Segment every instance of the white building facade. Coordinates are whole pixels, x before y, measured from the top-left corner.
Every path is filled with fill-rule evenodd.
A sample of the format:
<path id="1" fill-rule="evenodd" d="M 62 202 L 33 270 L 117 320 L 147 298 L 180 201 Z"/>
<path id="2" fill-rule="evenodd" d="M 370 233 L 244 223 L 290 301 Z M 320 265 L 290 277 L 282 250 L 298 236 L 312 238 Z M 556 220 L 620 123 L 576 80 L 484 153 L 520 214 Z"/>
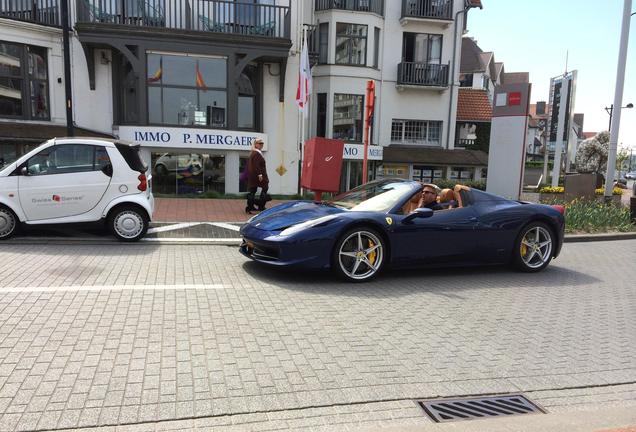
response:
<path id="1" fill-rule="evenodd" d="M 70 44 L 73 119 L 79 136 L 112 136 L 140 143 L 143 155 L 153 170 L 154 193 L 173 195 L 240 193 L 246 188 L 238 179 L 244 168 L 253 138 L 263 138 L 272 194 L 293 194 L 298 192 L 301 130 L 305 130 L 305 139 L 316 135 L 346 141 L 341 189 L 347 189 L 362 182 L 364 95 L 368 79 L 376 81 L 376 107 L 369 154 L 370 178 L 381 175 L 432 181 L 453 176 L 453 167 L 445 162 L 445 152 L 453 152 L 457 83 L 450 78 L 458 73 L 465 0 L 301 0 L 258 0 L 241 2 L 182 0 L 127 0 L 121 1 L 69 0 L 71 33 Z M 66 135 L 62 36 L 59 5 L 54 1 L 40 2 L 0 3 L 0 157 L 9 162 L 49 137 Z M 298 68 L 304 28 L 310 36 L 314 63 L 310 114 L 304 127 L 295 102 Z"/>
<path id="2" fill-rule="evenodd" d="M 415 0 L 386 1 L 378 0 L 315 0 L 311 18 L 306 15 L 314 25 L 313 44 L 317 59 L 313 69 L 314 89 L 310 133 L 314 135 L 345 140 L 352 143 L 362 143 L 366 84 L 368 80 L 374 80 L 376 85 L 375 111 L 370 143 L 382 147 L 383 159 L 369 165 L 368 177 L 383 176 L 400 177 L 428 182 L 459 177 L 463 166 L 476 164 L 470 151 L 455 152 L 454 148 L 459 66 L 465 6 L 480 6 L 479 2 Z M 358 161 L 351 161 L 343 167 L 341 190 L 358 185 L 362 176 L 362 164 Z M 470 169 L 471 180 L 481 170 Z M 487 160 L 483 159 L 480 167 L 485 167 Z"/>

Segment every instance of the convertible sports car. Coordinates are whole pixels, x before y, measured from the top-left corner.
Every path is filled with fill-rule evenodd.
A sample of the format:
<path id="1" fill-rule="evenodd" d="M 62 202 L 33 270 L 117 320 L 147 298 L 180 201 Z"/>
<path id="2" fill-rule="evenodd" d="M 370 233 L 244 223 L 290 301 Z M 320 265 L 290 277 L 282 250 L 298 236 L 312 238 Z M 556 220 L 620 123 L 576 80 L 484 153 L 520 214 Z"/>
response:
<path id="1" fill-rule="evenodd" d="M 560 206 L 551 206 L 514 201 L 461 185 L 441 192 L 443 210 L 416 208 L 422 191 L 422 183 L 397 179 L 385 179 L 370 182 L 338 196 L 327 202 L 293 201 L 273 207 L 253 217 L 240 230 L 243 241 L 239 252 L 256 261 L 275 266 L 294 266 L 309 269 L 331 268 L 340 276 L 350 281 L 366 281 L 377 275 L 385 266 L 398 267 L 486 265 L 512 263 L 522 271 L 535 272 L 544 269 L 559 253 L 563 242 L 564 228 L 564 209 Z"/>

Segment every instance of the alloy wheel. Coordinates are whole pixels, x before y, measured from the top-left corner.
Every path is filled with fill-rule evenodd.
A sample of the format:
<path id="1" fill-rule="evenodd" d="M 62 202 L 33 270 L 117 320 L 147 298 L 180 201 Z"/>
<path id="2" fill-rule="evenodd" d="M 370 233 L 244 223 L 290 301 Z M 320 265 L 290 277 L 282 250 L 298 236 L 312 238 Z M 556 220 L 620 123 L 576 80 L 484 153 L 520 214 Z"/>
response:
<path id="1" fill-rule="evenodd" d="M 552 255 L 552 237 L 549 231 L 545 228 L 541 226 L 534 226 L 525 233 L 521 241 L 520 248 L 520 255 L 523 262 L 528 268 L 535 269 L 542 267 L 545 263 L 551 259 Z"/>
<path id="2" fill-rule="evenodd" d="M 371 277 L 381 268 L 384 257 L 384 252 L 382 242 L 377 235 L 368 231 L 362 230 L 353 232 L 342 242 L 338 252 L 338 262 L 341 270 L 347 277 L 356 280 L 363 280 Z"/>

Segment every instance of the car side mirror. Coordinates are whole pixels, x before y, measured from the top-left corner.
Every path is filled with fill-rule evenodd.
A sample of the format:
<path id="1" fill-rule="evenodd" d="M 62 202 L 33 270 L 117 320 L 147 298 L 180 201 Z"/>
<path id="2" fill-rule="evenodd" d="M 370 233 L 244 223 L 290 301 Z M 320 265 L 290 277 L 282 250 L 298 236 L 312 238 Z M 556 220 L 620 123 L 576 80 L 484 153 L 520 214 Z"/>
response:
<path id="1" fill-rule="evenodd" d="M 101 168 L 101 172 L 102 172 L 109 177 L 112 177 L 113 173 L 113 169 L 112 164 L 108 163 L 110 164 L 105 165 Z"/>
<path id="2" fill-rule="evenodd" d="M 403 223 L 411 223 L 414 219 L 419 218 L 429 218 L 433 216 L 434 212 L 432 209 L 426 208 L 417 208 L 403 219 Z"/>
<path id="3" fill-rule="evenodd" d="M 21 175 L 25 176 L 29 176 L 30 175 L 28 170 L 26 166 L 23 166 L 20 171 Z"/>

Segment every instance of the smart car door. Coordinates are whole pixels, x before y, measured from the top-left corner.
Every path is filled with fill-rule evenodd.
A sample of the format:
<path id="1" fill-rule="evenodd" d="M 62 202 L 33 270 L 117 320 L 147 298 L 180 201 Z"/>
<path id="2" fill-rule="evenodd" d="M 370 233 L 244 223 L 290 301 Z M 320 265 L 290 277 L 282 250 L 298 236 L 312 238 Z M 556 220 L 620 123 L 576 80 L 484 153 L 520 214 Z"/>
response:
<path id="1" fill-rule="evenodd" d="M 105 148 L 101 146 L 78 144 L 65 144 L 48 147 L 32 157 L 19 170 L 18 191 L 21 206 L 28 221 L 40 221 L 80 215 L 88 212 L 98 204 L 109 186 L 113 169 Z"/>
<path id="2" fill-rule="evenodd" d="M 476 215 L 471 207 L 445 210 L 437 210 L 430 218 L 416 218 L 406 222 L 406 216 L 401 216 L 394 227 L 394 242 L 392 242 L 392 261 L 397 264 L 410 265 L 456 263 L 469 261 L 476 248 L 475 228 L 477 223 Z"/>

